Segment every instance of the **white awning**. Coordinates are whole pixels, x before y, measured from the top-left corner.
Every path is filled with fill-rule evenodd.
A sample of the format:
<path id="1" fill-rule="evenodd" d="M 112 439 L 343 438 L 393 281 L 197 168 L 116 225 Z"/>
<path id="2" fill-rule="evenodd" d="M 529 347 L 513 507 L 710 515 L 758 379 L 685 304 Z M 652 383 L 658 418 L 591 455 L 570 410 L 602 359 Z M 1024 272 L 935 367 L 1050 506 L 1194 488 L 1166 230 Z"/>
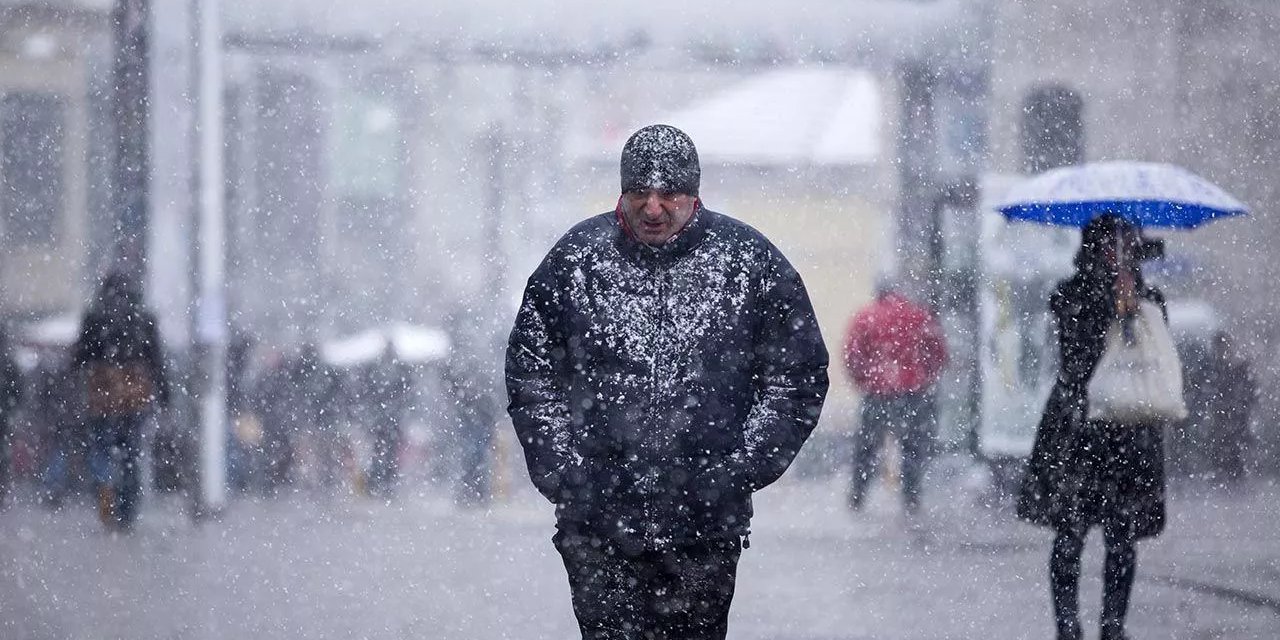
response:
<path id="1" fill-rule="evenodd" d="M 595 135 L 590 132 L 571 143 L 571 153 L 581 159 L 605 161 L 616 157 L 629 134 L 635 129 L 652 122 L 668 123 L 684 130 L 693 138 L 703 163 L 769 166 L 854 165 L 874 163 L 880 156 L 883 101 L 877 79 L 868 71 L 837 68 L 806 67 L 773 70 L 750 78 L 671 114 L 659 115 L 623 130 L 613 128 Z"/>
<path id="2" fill-rule="evenodd" d="M 321 355 L 328 364 L 341 367 L 354 366 L 375 362 L 390 348 L 396 357 L 404 362 L 421 363 L 441 360 L 449 354 L 450 341 L 446 332 L 440 329 L 400 323 L 382 328 L 372 329 L 326 342 L 321 346 Z"/>

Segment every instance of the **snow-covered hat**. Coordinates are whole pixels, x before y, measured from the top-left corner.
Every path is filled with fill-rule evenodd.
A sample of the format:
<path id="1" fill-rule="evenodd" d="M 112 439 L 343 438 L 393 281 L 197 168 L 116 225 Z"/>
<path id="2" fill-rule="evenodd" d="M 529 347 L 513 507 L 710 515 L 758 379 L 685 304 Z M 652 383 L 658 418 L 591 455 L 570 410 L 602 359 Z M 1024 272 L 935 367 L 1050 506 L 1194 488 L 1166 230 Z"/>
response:
<path id="1" fill-rule="evenodd" d="M 633 134 L 624 146 L 621 155 L 621 188 L 623 192 L 648 189 L 698 195 L 700 183 L 700 166 L 697 151 L 690 137 L 678 128 L 663 124 L 645 126 Z"/>

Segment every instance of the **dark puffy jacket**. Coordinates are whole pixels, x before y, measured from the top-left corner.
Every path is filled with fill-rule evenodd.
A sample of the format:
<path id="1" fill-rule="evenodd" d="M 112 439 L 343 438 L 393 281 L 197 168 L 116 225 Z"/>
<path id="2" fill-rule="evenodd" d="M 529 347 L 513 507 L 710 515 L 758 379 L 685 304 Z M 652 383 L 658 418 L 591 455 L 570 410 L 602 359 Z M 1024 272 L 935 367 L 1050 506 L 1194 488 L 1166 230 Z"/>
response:
<path id="1" fill-rule="evenodd" d="M 137 412 L 155 404 L 166 406 L 169 400 L 169 388 L 160 337 L 155 317 L 141 304 L 119 304 L 94 307 L 84 317 L 79 337 L 72 349 L 73 364 L 88 371 L 89 411 L 96 415 Z"/>
<path id="2" fill-rule="evenodd" d="M 728 217 L 701 208 L 682 232 L 662 247 L 643 245 L 625 233 L 615 213 L 605 213 L 578 224 L 556 244 L 529 280 L 508 348 L 506 374 L 511 414 L 535 486 L 557 506 L 559 526 L 592 530 L 624 542 L 650 547 L 746 532 L 751 512 L 750 494 L 780 477 L 816 425 L 828 385 L 827 352 L 802 280 L 781 253 L 756 230 Z"/>

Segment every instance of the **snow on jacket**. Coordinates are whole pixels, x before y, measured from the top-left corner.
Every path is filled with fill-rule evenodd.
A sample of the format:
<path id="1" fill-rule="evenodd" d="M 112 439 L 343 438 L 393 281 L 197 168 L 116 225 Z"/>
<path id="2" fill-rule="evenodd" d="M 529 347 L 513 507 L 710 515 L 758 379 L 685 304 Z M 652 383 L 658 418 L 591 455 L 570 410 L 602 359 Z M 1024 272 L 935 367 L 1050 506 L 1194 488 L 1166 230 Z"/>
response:
<path id="1" fill-rule="evenodd" d="M 928 310 L 897 294 L 889 292 L 855 315 L 848 329 L 845 352 L 846 367 L 854 383 L 865 393 L 880 395 L 894 395 L 921 391 L 936 382 L 947 359 L 945 341 L 939 325 Z"/>
<path id="2" fill-rule="evenodd" d="M 755 229 L 726 216 L 701 208 L 679 234 L 659 248 L 631 239 L 613 211 L 580 222 L 559 241 L 530 278 L 508 346 L 506 372 L 511 414 L 534 485 L 557 506 L 558 522 L 650 548 L 748 531 L 752 493 L 779 478 L 815 427 L 828 386 L 826 350 L 802 280 L 780 252 Z"/>

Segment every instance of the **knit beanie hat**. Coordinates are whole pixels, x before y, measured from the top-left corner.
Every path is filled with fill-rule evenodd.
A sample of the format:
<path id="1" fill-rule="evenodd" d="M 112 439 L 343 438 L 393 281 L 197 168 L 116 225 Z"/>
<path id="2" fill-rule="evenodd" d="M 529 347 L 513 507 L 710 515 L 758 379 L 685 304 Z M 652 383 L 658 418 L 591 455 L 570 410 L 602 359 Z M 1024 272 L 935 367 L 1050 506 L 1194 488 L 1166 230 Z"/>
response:
<path id="1" fill-rule="evenodd" d="M 657 124 L 644 127 L 633 134 L 624 146 L 621 155 L 621 192 L 650 189 L 662 191 L 670 191 L 694 196 L 698 195 L 700 183 L 700 166 L 697 151 L 690 137 L 679 129 L 669 125 Z"/>

